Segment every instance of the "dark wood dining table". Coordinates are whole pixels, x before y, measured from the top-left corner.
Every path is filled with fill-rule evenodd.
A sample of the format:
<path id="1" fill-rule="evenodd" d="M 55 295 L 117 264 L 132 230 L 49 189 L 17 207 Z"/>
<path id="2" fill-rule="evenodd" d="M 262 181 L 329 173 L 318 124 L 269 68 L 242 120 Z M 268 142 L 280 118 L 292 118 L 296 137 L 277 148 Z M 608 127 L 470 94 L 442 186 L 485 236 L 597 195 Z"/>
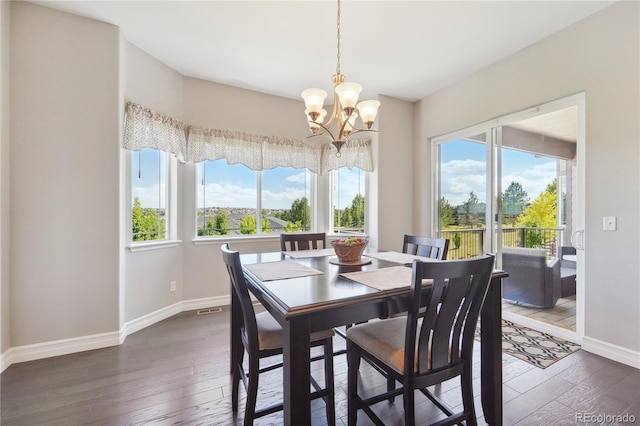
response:
<path id="1" fill-rule="evenodd" d="M 284 425 L 311 425 L 310 374 L 310 333 L 317 331 L 387 316 L 406 307 L 409 287 L 379 290 L 344 277 L 343 273 L 398 267 L 398 263 L 376 258 L 361 258 L 371 263 L 359 266 L 335 265 L 336 258 L 329 254 L 322 256 L 318 253 L 311 257 L 297 257 L 305 254 L 295 254 L 295 259 L 282 252 L 242 254 L 241 259 L 248 286 L 254 295 L 283 327 Z M 501 339 L 501 279 L 508 274 L 495 270 L 481 315 L 481 399 L 485 422 L 491 425 L 502 425 L 502 362 Z M 292 261 L 317 271 L 314 275 L 280 279 L 276 276 L 262 279 L 254 272 L 258 264 Z M 232 297 L 231 320 L 231 356 L 232 361 L 243 348 L 239 338 L 240 315 Z M 286 264 L 273 263 L 273 267 Z"/>

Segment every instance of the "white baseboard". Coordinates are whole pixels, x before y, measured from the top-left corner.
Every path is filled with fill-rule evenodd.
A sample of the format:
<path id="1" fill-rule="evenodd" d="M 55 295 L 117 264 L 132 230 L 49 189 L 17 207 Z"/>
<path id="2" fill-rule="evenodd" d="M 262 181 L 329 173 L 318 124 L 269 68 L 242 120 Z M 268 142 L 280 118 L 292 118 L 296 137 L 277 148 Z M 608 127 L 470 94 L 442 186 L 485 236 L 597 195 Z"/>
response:
<path id="1" fill-rule="evenodd" d="M 148 314 L 126 323 L 121 330 L 80 337 L 47 342 L 10 348 L 0 356 L 0 373 L 12 364 L 79 352 L 103 348 L 122 344 L 127 336 L 181 312 L 212 307 L 226 306 L 230 304 L 229 296 L 214 297 L 183 301 Z"/>
<path id="2" fill-rule="evenodd" d="M 630 366 L 635 368 L 640 369 L 640 352 L 634 351 L 596 339 L 588 337 L 583 337 L 582 349 L 595 354 Z"/>
<path id="3" fill-rule="evenodd" d="M 507 312 L 503 312 L 503 319 L 514 322 L 523 326 L 531 328 L 580 345 L 586 351 L 606 358 L 624 364 L 640 369 L 640 352 L 635 351 L 596 339 L 585 336 L 578 336 L 578 334 L 572 331 L 523 316 Z"/>
<path id="4" fill-rule="evenodd" d="M 3 354 L 3 361 L 6 361 L 6 366 L 3 365 L 3 370 L 12 364 L 68 354 L 118 345 L 120 342 L 120 334 L 118 331 L 110 332 L 53 341 L 15 347 L 10 348 L 7 355 Z"/>
<path id="5" fill-rule="evenodd" d="M 121 344 L 127 336 L 181 312 L 212 307 L 228 306 L 230 302 L 229 296 L 216 297 L 197 299 L 180 302 L 143 316 L 134 320 L 127 322 L 121 330 L 117 331 L 16 347 L 11 348 L 0 355 L 0 372 L 8 368 L 11 364 L 113 346 Z M 581 345 L 584 350 L 627 365 L 640 369 L 640 353 L 615 345 L 591 338 L 578 336 L 575 332 L 509 313 L 504 311 L 503 319 L 515 322 L 523 326 L 532 328 Z"/>

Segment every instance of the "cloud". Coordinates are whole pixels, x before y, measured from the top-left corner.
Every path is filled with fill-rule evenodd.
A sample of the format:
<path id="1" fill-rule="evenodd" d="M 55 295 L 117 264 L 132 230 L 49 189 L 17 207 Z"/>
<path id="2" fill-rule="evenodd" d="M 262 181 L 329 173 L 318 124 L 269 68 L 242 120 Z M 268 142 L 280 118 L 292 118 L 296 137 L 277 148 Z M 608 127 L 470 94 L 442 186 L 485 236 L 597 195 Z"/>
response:
<path id="1" fill-rule="evenodd" d="M 486 175 L 486 163 L 482 161 L 467 159 L 465 160 L 453 160 L 442 164 L 441 171 L 441 193 L 451 205 L 459 205 L 467 201 L 471 192 L 474 192 L 482 202 L 486 197 Z"/>
<path id="2" fill-rule="evenodd" d="M 296 174 L 290 175 L 285 178 L 285 181 L 293 183 L 304 184 L 306 184 L 308 179 L 307 173 L 305 171 L 301 171 L 301 172 Z"/>
<path id="3" fill-rule="evenodd" d="M 512 182 L 519 182 L 525 191 L 526 191 L 530 201 L 536 199 L 556 177 L 557 168 L 556 161 L 553 160 L 545 163 L 537 164 L 522 169 L 515 173 L 504 175 L 502 181 L 502 190 L 505 191 Z"/>
<path id="4" fill-rule="evenodd" d="M 294 201 L 308 196 L 304 188 L 296 188 L 288 187 L 283 190 L 285 191 L 275 192 L 267 190 L 263 190 L 262 197 L 263 208 L 272 209 L 289 209 Z"/>
<path id="5" fill-rule="evenodd" d="M 213 183 L 207 184 L 204 191 L 206 198 L 206 206 L 241 208 L 256 208 L 257 194 L 255 186 L 250 188 L 233 184 L 229 182 L 222 182 L 220 183 Z M 198 206 L 202 206 L 202 191 L 198 191 Z"/>
<path id="6" fill-rule="evenodd" d="M 165 199 L 166 193 L 164 184 L 160 185 L 156 184 L 156 185 L 144 187 L 140 186 L 134 186 L 132 189 L 132 194 L 134 199 L 137 197 L 140 201 L 142 208 L 165 208 Z"/>

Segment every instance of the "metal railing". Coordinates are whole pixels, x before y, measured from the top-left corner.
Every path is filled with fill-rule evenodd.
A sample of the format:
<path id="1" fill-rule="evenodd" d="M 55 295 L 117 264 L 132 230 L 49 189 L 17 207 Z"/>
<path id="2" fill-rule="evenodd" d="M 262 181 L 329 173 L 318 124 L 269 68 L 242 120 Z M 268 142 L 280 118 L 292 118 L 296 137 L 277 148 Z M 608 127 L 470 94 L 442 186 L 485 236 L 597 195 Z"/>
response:
<path id="1" fill-rule="evenodd" d="M 502 227 L 502 245 L 508 247 L 520 247 L 543 248 L 547 251 L 549 256 L 556 256 L 558 247 L 561 240 L 562 228 L 540 228 L 518 227 Z M 440 237 L 449 239 L 448 259 L 463 259 L 477 256 L 486 252 L 486 229 L 448 229 L 440 231 Z"/>

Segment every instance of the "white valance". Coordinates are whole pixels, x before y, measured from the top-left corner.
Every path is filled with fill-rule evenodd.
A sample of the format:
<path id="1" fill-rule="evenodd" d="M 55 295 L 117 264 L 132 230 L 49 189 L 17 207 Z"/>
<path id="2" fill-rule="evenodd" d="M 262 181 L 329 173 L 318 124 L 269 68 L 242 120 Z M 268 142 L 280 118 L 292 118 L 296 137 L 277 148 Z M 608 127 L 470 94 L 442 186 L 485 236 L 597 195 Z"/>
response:
<path id="1" fill-rule="evenodd" d="M 125 121 L 123 141 L 123 147 L 129 150 L 138 151 L 144 148 L 151 148 L 167 152 L 175 155 L 180 161 L 184 161 L 184 154 L 186 150 L 186 142 L 185 127 L 184 123 L 172 118 L 158 113 L 133 102 L 127 102 L 125 109 Z"/>
<path id="2" fill-rule="evenodd" d="M 189 126 L 176 119 L 160 114 L 133 102 L 127 102 L 125 109 L 125 124 L 123 142 L 123 148 L 138 151 L 144 148 L 152 148 L 174 154 L 180 161 L 191 162 L 224 159 L 230 164 L 242 164 L 253 170 L 268 170 L 279 166 L 284 167 L 305 168 L 314 173 L 319 174 L 344 167 L 352 168 L 356 167 L 366 171 L 373 171 L 371 140 L 351 140 L 341 147 L 340 156 L 336 156 L 336 150 L 329 141 L 321 137 L 305 139 L 297 139 L 273 136 L 265 136 L 235 131 Z"/>
<path id="3" fill-rule="evenodd" d="M 279 166 L 298 168 L 306 168 L 315 173 L 319 174 L 343 167 L 357 167 L 367 171 L 373 171 L 372 162 L 371 142 L 367 140 L 358 140 L 350 141 L 342 147 L 340 157 L 335 156 L 336 150 L 327 140 L 319 138 L 305 139 L 296 139 L 272 136 L 267 136 L 216 129 L 209 129 L 189 125 L 186 161 L 191 162 L 198 162 L 206 160 L 212 161 L 224 158 L 230 164 L 242 164 L 253 170 L 268 170 Z"/>

